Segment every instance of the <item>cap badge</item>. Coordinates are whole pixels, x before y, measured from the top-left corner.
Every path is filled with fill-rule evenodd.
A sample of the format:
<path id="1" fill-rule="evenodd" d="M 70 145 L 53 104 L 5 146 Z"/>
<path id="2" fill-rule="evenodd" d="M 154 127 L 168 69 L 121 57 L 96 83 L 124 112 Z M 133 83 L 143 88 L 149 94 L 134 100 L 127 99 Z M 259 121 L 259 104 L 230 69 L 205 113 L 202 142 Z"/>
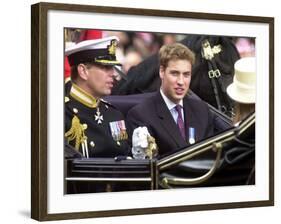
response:
<path id="1" fill-rule="evenodd" d="M 115 55 L 117 46 L 117 41 L 116 40 L 112 40 L 110 45 L 108 47 L 108 53 L 111 55 Z"/>

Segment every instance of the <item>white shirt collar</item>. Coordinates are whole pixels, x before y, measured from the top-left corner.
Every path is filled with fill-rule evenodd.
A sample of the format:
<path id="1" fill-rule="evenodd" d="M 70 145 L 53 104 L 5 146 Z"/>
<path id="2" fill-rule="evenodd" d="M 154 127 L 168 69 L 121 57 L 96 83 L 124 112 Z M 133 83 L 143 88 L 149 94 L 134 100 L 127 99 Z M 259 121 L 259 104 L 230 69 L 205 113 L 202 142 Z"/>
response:
<path id="1" fill-rule="evenodd" d="M 169 110 L 173 109 L 177 104 L 176 104 L 169 99 L 164 93 L 160 87 L 160 93 L 162 97 L 163 98 L 165 103 L 167 106 Z M 182 98 L 178 104 L 183 108 L 183 101 Z"/>

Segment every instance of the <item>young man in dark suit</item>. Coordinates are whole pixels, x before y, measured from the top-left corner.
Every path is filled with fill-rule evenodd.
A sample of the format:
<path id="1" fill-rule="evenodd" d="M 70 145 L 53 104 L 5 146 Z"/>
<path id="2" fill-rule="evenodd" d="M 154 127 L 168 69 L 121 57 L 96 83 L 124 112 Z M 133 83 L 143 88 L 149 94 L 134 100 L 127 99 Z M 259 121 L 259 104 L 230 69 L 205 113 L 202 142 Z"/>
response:
<path id="1" fill-rule="evenodd" d="M 127 117 L 129 136 L 132 136 L 134 129 L 143 126 L 147 127 L 151 135 L 155 138 L 158 149 L 159 155 L 170 153 L 213 135 L 213 117 L 206 103 L 198 99 L 191 98 L 188 93 L 191 79 L 192 64 L 194 63 L 195 59 L 194 53 L 182 44 L 176 43 L 177 44 L 165 45 L 161 48 L 159 53 L 160 59 L 160 66 L 159 73 L 161 80 L 161 85 L 160 89 L 155 95 L 136 106 L 129 111 Z"/>

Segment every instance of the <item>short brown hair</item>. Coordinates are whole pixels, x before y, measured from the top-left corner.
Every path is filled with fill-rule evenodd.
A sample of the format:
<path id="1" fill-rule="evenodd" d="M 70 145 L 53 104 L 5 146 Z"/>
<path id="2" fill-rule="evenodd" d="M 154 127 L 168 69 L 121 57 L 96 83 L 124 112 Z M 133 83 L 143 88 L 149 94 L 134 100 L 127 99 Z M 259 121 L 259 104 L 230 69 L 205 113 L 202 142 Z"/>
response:
<path id="1" fill-rule="evenodd" d="M 71 73 L 70 74 L 72 82 L 73 81 L 77 79 L 78 75 L 78 71 L 77 66 L 71 66 Z"/>
<path id="2" fill-rule="evenodd" d="M 191 62 L 191 64 L 194 64 L 195 60 L 195 55 L 189 48 L 182 44 L 178 43 L 173 43 L 175 44 L 163 45 L 161 48 L 159 52 L 160 67 L 161 66 L 163 66 L 165 69 L 167 66 L 169 61 L 172 60 L 187 60 Z"/>

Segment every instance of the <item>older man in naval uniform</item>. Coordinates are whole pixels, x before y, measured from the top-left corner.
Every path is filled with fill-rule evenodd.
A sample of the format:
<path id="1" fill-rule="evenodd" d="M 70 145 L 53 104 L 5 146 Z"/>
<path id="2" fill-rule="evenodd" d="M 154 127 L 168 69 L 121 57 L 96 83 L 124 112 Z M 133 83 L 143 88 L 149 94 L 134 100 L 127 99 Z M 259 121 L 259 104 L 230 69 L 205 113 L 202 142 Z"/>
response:
<path id="1" fill-rule="evenodd" d="M 116 59 L 115 51 L 117 46 L 118 41 L 117 37 L 108 37 L 100 39 L 83 41 L 71 47 L 66 49 L 65 53 L 68 57 L 71 68 L 71 87 L 69 92 L 65 97 L 65 135 L 66 141 L 87 158 L 94 157 L 107 157 L 126 156 L 130 150 L 127 142 L 128 135 L 127 135 L 125 122 L 122 113 L 110 104 L 104 101 L 102 97 L 110 95 L 114 80 L 114 65 L 121 65 Z"/>

